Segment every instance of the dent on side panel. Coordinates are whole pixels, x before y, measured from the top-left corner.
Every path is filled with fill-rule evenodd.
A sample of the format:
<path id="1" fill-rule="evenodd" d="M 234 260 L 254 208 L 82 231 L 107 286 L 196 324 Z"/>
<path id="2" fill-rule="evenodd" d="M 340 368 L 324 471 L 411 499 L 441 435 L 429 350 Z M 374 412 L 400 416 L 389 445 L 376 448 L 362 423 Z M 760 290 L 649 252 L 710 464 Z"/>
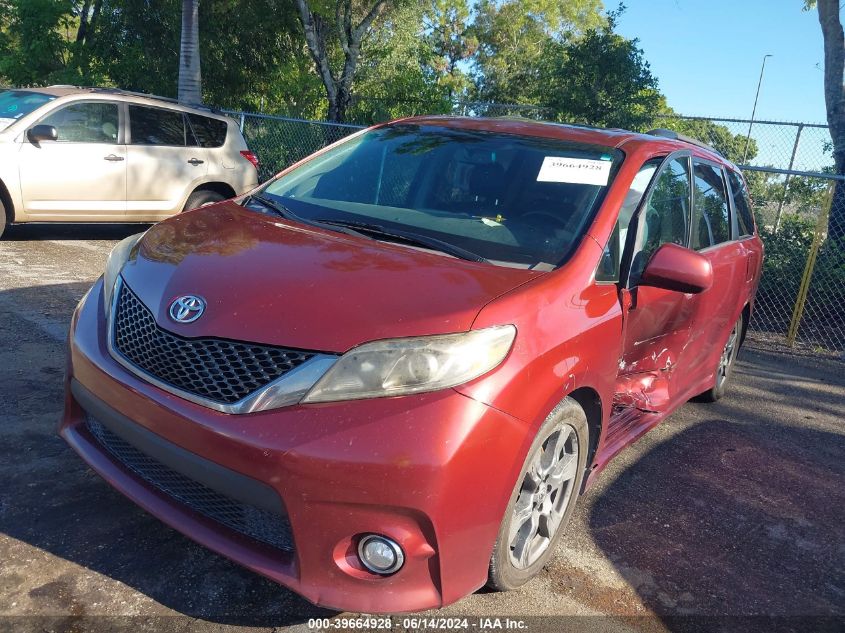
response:
<path id="1" fill-rule="evenodd" d="M 653 296 L 636 298 L 641 301 L 629 311 L 625 335 L 626 341 L 625 350 L 619 362 L 618 375 L 613 400 L 614 413 L 631 408 L 644 412 L 661 412 L 667 410 L 671 403 L 674 382 L 684 371 L 678 360 L 685 358 L 685 351 L 694 339 L 693 332 L 696 299 L 690 295 L 640 288 L 637 294 L 645 292 Z"/>

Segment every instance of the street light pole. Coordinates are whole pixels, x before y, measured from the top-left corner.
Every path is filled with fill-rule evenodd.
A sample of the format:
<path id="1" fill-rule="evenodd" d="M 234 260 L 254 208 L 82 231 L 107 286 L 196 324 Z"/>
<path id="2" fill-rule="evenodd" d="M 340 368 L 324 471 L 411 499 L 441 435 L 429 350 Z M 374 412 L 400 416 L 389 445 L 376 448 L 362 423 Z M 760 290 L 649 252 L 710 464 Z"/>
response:
<path id="1" fill-rule="evenodd" d="M 748 149 L 750 141 L 750 136 L 753 124 L 762 81 L 767 58 L 772 57 L 772 54 L 766 54 L 763 58 L 761 69 L 751 117 L 747 134 L 742 163 L 745 164 L 747 157 Z"/>

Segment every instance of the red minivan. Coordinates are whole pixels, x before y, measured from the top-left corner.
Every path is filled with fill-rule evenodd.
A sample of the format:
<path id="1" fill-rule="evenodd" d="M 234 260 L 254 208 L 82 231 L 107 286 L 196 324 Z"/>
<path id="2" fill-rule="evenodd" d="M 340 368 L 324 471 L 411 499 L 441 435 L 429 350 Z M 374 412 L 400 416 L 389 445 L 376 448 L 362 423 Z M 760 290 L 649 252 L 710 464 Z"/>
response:
<path id="1" fill-rule="evenodd" d="M 178 215 L 118 244 L 99 279 L 73 314 L 62 435 L 92 468 L 137 504 L 196 541 L 328 608 L 375 613 L 411 611 L 446 605 L 485 585 L 507 591 L 535 576 L 554 550 L 578 497 L 613 456 L 694 396 L 716 401 L 724 392 L 752 310 L 763 256 L 742 176 L 734 165 L 705 145 L 661 129 L 645 134 L 519 120 L 419 117 L 374 127 L 344 139 L 293 166 L 247 196 Z"/>

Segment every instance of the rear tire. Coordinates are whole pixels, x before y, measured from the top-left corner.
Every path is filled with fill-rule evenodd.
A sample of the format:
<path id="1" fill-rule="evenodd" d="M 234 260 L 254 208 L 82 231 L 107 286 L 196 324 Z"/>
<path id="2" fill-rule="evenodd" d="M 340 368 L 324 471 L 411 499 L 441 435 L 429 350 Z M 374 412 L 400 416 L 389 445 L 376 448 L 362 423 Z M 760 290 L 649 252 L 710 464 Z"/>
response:
<path id="1" fill-rule="evenodd" d="M 530 448 L 513 491 L 493 549 L 488 572 L 488 587 L 498 591 L 506 591 L 518 588 L 539 573 L 554 551 L 573 512 L 585 472 L 589 440 L 588 424 L 584 410 L 572 399 L 566 398 L 550 414 L 539 430 Z"/>
<path id="2" fill-rule="evenodd" d="M 7 212 L 4 203 L 0 199 L 0 238 L 1 238 L 7 226 Z"/>
<path id="3" fill-rule="evenodd" d="M 731 376 L 735 361 L 742 342 L 742 336 L 744 324 L 744 319 L 741 315 L 730 333 L 716 370 L 716 374 L 713 387 L 707 391 L 699 395 L 696 399 L 703 402 L 715 402 L 722 398 L 726 393 L 729 380 Z"/>
<path id="4" fill-rule="evenodd" d="M 183 209 L 183 212 L 192 210 L 204 206 L 218 202 L 226 199 L 225 196 L 216 191 L 210 190 L 201 190 L 197 191 L 194 191 L 189 197 Z"/>

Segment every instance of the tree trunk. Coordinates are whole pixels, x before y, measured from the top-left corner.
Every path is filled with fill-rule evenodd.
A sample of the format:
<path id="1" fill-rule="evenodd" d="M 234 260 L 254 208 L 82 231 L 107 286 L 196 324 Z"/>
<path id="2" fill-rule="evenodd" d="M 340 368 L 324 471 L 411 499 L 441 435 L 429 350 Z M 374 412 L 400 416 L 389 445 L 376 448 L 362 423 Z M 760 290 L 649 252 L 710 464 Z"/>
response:
<path id="1" fill-rule="evenodd" d="M 80 12 L 80 20 L 76 38 L 76 42 L 80 44 L 84 43 L 88 32 L 90 7 L 91 0 L 85 0 L 82 8 Z"/>
<path id="2" fill-rule="evenodd" d="M 315 65 L 316 71 L 324 86 L 328 103 L 328 121 L 344 122 L 351 102 L 353 80 L 359 57 L 361 42 L 375 20 L 385 9 L 387 0 L 375 0 L 372 7 L 357 26 L 352 24 L 352 4 L 350 0 L 337 0 L 335 15 L 337 34 L 345 57 L 341 77 L 337 78 L 330 68 L 327 41 L 327 26 L 322 17 L 311 10 L 306 0 L 296 0 L 300 21 L 302 25 L 309 53 Z"/>
<path id="3" fill-rule="evenodd" d="M 182 22 L 180 56 L 178 84 L 178 102 L 189 104 L 202 104 L 200 58 L 198 24 L 198 10 L 199 0 L 182 0 Z"/>
<path id="4" fill-rule="evenodd" d="M 818 12 L 824 43 L 825 66 L 824 71 L 824 85 L 827 116 L 829 128 L 833 144 L 833 151 L 836 174 L 845 175 L 845 85 L 843 85 L 843 74 L 845 70 L 845 38 L 840 17 L 840 0 L 817 0 Z M 837 181 L 835 188 L 829 220 L 828 237 L 828 245 L 832 248 L 840 249 L 845 257 L 845 182 Z"/>

